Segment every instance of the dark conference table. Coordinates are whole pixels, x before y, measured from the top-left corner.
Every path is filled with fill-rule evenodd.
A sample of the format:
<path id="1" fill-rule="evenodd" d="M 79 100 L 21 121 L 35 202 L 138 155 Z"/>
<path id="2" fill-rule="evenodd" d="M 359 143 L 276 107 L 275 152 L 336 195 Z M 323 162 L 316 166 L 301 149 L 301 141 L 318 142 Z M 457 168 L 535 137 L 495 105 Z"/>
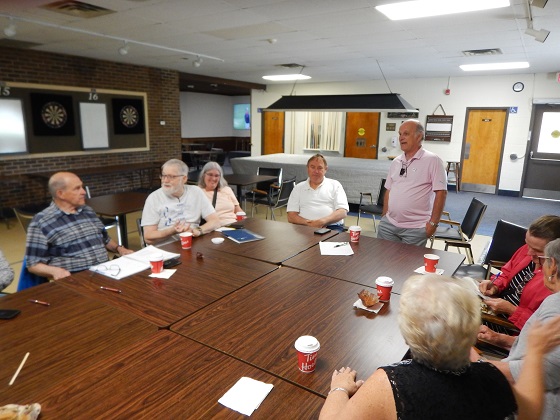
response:
<path id="1" fill-rule="evenodd" d="M 131 313 L 140 318 L 164 328 L 175 322 L 278 268 L 275 265 L 229 254 L 204 250 L 203 259 L 197 258 L 195 250 L 182 250 L 178 242 L 170 246 L 162 247 L 172 252 L 180 253 L 181 264 L 173 268 L 178 270 L 168 279 L 149 278 L 150 270 L 146 270 L 134 275 L 118 280 L 90 271 L 83 271 L 56 282 L 86 296 Z M 123 291 L 119 293 L 100 289 L 100 286 L 114 288 Z"/>
<path id="2" fill-rule="evenodd" d="M 394 280 L 393 293 L 400 293 L 406 279 L 415 274 L 414 270 L 423 265 L 423 254 L 432 253 L 441 256 L 437 267 L 444 269 L 444 275 L 451 276 L 463 262 L 465 258 L 462 254 L 405 244 L 369 237 L 361 236 L 358 243 L 350 243 L 354 252 L 353 256 L 343 256 L 321 255 L 319 247 L 313 247 L 283 262 L 284 266 L 321 274 L 375 288 L 375 279 L 380 276 L 388 276 Z M 349 233 L 342 233 L 329 240 L 337 242 L 350 241 Z"/>
<path id="3" fill-rule="evenodd" d="M 26 404 L 35 402 L 44 403 L 42 396 L 44 391 L 57 386 L 76 386 L 75 378 L 98 362 L 110 359 L 117 352 L 145 339 L 157 331 L 157 327 L 129 313 L 81 295 L 59 284 L 50 282 L 4 297 L 0 299 L 0 309 L 19 309 L 22 313 L 12 320 L 0 320 L 0 351 L 2 363 L 0 363 L 0 406 L 11 403 Z M 27 351 L 30 355 L 12 386 L 8 385 Z M 50 303 L 50 307 L 30 302 L 31 298 Z M 62 413 L 58 413 L 58 418 L 67 417 Z"/>
<path id="4" fill-rule="evenodd" d="M 326 396 L 329 390 L 331 377 L 334 370 L 346 365 L 356 369 L 361 379 L 369 377 L 378 366 L 399 361 L 406 353 L 408 349 L 397 326 L 399 295 L 393 293 L 390 303 L 385 305 L 377 315 L 353 308 L 353 303 L 358 299 L 357 294 L 364 287 L 352 283 L 285 267 L 275 271 L 171 326 L 171 330 L 244 361 L 305 388 L 320 395 Z M 309 374 L 301 373 L 297 367 L 297 355 L 294 345 L 295 340 L 301 335 L 314 335 L 322 345 L 319 351 L 316 372 Z"/>
<path id="5" fill-rule="evenodd" d="M 118 244 L 128 248 L 128 239 L 126 215 L 143 209 L 145 201 L 149 193 L 137 192 L 119 192 L 117 193 L 99 196 L 86 199 L 86 204 L 92 208 L 98 215 L 113 217 L 116 219 L 118 232 Z"/>

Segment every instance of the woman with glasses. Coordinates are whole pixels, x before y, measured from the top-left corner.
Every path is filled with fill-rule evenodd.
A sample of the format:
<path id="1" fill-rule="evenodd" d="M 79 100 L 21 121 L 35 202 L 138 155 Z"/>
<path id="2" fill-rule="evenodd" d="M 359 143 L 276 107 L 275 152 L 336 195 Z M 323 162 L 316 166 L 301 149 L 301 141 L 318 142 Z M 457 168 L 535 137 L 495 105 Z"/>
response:
<path id="1" fill-rule="evenodd" d="M 502 371 L 511 382 L 517 382 L 522 368 L 527 359 L 528 337 L 528 330 L 535 324 L 544 323 L 556 318 L 560 315 L 560 277 L 558 272 L 560 261 L 560 239 L 555 239 L 546 245 L 543 254 L 538 257 L 541 261 L 542 272 L 540 278 L 540 283 L 553 294 L 548 296 L 525 324 L 518 337 L 514 337 L 497 333 L 484 326 L 480 327 L 478 338 L 502 347 L 511 349 L 508 358 L 492 363 Z M 560 419 L 560 347 L 558 347 L 544 358 L 544 377 L 545 401 L 544 410 L 541 419 Z M 559 336 L 558 334 L 549 329 L 547 334 Z M 542 387 L 542 382 L 535 385 Z"/>
<path id="2" fill-rule="evenodd" d="M 144 229 L 144 238 L 148 244 L 161 243 L 179 239 L 177 235 L 182 232 L 192 232 L 195 237 L 203 235 L 220 227 L 220 221 L 216 213 L 202 191 L 196 186 L 186 185 L 188 177 L 188 166 L 179 159 L 171 159 L 162 166 L 161 179 L 161 188 L 150 194 L 146 200 L 142 214 L 141 224 Z M 205 224 L 200 225 L 202 219 L 206 220 Z"/>
<path id="3" fill-rule="evenodd" d="M 236 222 L 236 213 L 243 211 L 235 195 L 223 177 L 223 171 L 220 165 L 215 162 L 207 162 L 203 168 L 199 177 L 198 185 L 203 191 L 208 199 L 212 204 L 216 211 L 220 220 L 221 225 L 224 226 Z"/>
<path id="4" fill-rule="evenodd" d="M 502 268 L 501 273 L 481 282 L 479 286 L 481 293 L 492 298 L 484 300 L 485 304 L 497 314 L 506 318 L 520 329 L 546 298 L 550 295 L 550 291 L 543 285 L 542 261 L 539 257 L 543 255 L 546 244 L 555 239 L 560 238 L 560 216 L 547 215 L 539 218 L 532 222 L 526 234 L 525 245 L 518 249 L 512 257 Z"/>

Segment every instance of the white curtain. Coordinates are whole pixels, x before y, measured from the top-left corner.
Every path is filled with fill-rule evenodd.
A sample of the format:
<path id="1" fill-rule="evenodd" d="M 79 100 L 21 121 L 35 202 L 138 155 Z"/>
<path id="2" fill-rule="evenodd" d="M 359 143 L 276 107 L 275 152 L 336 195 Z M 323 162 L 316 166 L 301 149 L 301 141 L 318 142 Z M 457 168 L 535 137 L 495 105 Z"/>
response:
<path id="1" fill-rule="evenodd" d="M 344 112 L 306 112 L 304 125 L 305 135 L 305 148 L 330 151 L 339 151 L 342 138 L 343 138 L 343 124 Z"/>

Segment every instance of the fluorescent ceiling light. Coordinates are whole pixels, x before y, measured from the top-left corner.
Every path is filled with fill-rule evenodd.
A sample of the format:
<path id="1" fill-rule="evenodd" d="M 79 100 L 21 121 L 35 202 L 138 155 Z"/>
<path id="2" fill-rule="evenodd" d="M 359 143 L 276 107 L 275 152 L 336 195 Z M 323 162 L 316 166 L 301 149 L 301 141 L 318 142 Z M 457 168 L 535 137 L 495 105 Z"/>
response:
<path id="1" fill-rule="evenodd" d="M 528 62 L 505 62 L 503 63 L 494 63 L 476 64 L 464 65 L 458 66 L 464 71 L 475 71 L 496 70 L 519 69 L 530 67 Z"/>
<path id="2" fill-rule="evenodd" d="M 380 12 L 384 14 L 391 20 L 399 20 L 452 14 L 506 7 L 510 5 L 510 0 L 415 0 L 378 6 L 374 7 Z"/>
<path id="3" fill-rule="evenodd" d="M 266 80 L 275 81 L 285 81 L 304 80 L 309 79 L 312 77 L 306 75 L 300 74 L 288 74 L 284 75 L 271 75 L 263 76 L 262 78 Z"/>

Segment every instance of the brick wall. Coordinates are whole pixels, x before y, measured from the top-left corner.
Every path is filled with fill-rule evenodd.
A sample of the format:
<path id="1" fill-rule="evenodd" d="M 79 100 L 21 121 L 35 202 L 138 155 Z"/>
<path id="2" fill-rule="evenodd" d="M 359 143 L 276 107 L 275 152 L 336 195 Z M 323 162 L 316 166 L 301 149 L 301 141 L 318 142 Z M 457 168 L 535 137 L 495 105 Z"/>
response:
<path id="1" fill-rule="evenodd" d="M 44 183 L 26 175 L 36 172 L 54 171 L 130 163 L 153 162 L 162 162 L 171 158 L 181 158 L 180 110 L 178 73 L 176 71 L 121 64 L 63 55 L 7 48 L 0 48 L 0 81 L 104 89 L 112 89 L 147 93 L 150 151 L 114 153 L 103 153 L 78 156 L 58 156 L 35 158 L 24 157 L 15 159 L 0 158 L 0 191 L 1 207 L 8 208 L 44 201 Z M 108 176 L 91 176 L 86 180 L 94 195 L 133 189 L 141 186 L 142 180 L 129 174 L 112 174 Z M 160 121 L 167 122 L 164 126 L 160 125 Z"/>

